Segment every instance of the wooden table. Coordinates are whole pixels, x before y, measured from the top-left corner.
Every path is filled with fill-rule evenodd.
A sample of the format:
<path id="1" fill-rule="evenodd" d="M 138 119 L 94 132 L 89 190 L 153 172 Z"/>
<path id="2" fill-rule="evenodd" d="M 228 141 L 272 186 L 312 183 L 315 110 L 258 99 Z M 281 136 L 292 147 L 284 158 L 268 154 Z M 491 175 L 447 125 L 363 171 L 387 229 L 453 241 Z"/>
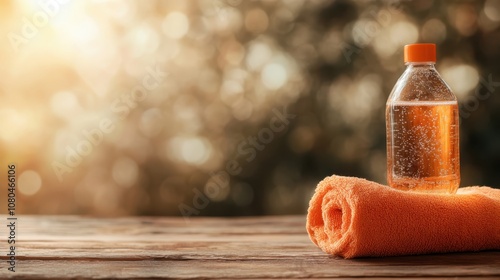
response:
<path id="1" fill-rule="evenodd" d="M 201 279 L 246 278 L 260 279 L 275 278 L 353 278 L 367 277 L 396 279 L 400 278 L 453 279 L 460 277 L 472 279 L 500 279 L 500 251 L 383 258 L 370 258 L 347 260 L 326 255 L 311 243 L 305 231 L 305 216 L 280 216 L 253 218 L 192 218 L 187 222 L 182 218 L 166 218 L 137 217 L 100 219 L 96 218 L 68 216 L 19 216 L 17 223 L 17 261 L 15 273 L 7 270 L 7 242 L 4 236 L 0 247 L 1 253 L 0 278 L 91 279 L 128 279 L 132 278 L 151 279 Z M 8 220 L 3 216 L 4 225 L 1 235 L 6 236 L 5 229 Z"/>

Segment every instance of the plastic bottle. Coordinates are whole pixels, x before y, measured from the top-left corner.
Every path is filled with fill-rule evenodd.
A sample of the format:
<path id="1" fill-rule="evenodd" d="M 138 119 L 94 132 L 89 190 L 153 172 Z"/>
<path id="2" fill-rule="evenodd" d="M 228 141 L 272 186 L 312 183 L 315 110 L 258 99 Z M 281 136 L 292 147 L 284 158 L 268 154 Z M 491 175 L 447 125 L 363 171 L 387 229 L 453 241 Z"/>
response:
<path id="1" fill-rule="evenodd" d="M 459 186 L 460 178 L 459 139 L 459 120 L 457 99 L 448 86 L 442 79 L 434 67 L 436 60 L 436 46 L 432 44 L 411 44 L 404 47 L 404 60 L 407 66 L 406 70 L 397 82 L 388 99 L 386 106 L 387 151 L 387 179 L 390 186 L 398 189 L 430 192 L 455 193 Z"/>

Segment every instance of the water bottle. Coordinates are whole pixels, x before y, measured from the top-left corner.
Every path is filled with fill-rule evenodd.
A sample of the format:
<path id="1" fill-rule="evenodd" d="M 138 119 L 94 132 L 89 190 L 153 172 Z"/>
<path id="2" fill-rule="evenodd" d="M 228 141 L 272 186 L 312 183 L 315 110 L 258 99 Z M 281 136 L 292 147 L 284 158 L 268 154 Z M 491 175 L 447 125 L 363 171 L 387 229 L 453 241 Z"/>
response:
<path id="1" fill-rule="evenodd" d="M 436 56 L 436 44 L 412 44 L 404 46 L 404 62 L 408 66 L 395 85 L 386 103 L 387 160 L 387 176 L 388 184 L 393 188 L 410 191 L 417 191 L 441 193 L 455 193 L 459 186 L 460 178 L 459 145 L 459 116 L 457 99 L 449 87 L 440 76 L 435 68 Z"/>

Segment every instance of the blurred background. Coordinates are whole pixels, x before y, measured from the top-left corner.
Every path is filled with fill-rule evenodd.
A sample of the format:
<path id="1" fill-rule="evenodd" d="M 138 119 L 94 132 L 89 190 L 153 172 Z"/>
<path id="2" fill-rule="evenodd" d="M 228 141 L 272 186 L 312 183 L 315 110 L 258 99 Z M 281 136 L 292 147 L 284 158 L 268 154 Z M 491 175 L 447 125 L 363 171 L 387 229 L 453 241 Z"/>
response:
<path id="1" fill-rule="evenodd" d="M 66 0 L 18 1 L 1 1 L 0 30 L 3 38 L 0 48 L 0 119 L 1 185 L 6 186 L 7 163 L 17 163 L 17 206 L 19 214 L 84 214 L 106 216 L 135 215 L 181 215 L 185 216 L 291 214 L 306 213 L 307 204 L 318 181 L 331 174 L 359 176 L 385 184 L 386 163 L 384 110 L 387 97 L 404 68 L 402 51 L 405 43 L 432 42 L 438 45 L 438 70 L 459 98 L 461 119 L 461 156 L 462 186 L 479 185 L 500 186 L 500 20 L 500 1 L 404 1 L 400 2 L 271 0 L 261 1 L 221 0 L 70 1 Z M 6 187 L 1 187 L 0 197 L 6 198 Z"/>

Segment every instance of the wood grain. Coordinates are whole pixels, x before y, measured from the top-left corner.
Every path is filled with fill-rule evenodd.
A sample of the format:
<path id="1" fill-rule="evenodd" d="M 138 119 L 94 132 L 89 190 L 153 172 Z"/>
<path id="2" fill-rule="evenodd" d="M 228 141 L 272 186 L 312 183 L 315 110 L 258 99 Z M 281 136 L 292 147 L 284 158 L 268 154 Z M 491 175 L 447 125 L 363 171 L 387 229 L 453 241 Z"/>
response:
<path id="1" fill-rule="evenodd" d="M 305 232 L 305 216 L 279 216 L 255 218 L 198 218 L 194 219 L 138 217 L 103 219 L 69 216 L 22 216 L 18 218 L 17 247 L 18 260 L 16 273 L 8 272 L 6 263 L 7 243 L 4 237 L 0 246 L 0 258 L 4 264 L 0 268 L 0 278 L 35 279 L 224 279 L 315 278 L 365 278 L 381 279 L 385 278 L 432 279 L 500 279 L 500 252 L 496 251 L 383 258 L 369 258 L 348 260 L 326 255 L 311 243 Z"/>

